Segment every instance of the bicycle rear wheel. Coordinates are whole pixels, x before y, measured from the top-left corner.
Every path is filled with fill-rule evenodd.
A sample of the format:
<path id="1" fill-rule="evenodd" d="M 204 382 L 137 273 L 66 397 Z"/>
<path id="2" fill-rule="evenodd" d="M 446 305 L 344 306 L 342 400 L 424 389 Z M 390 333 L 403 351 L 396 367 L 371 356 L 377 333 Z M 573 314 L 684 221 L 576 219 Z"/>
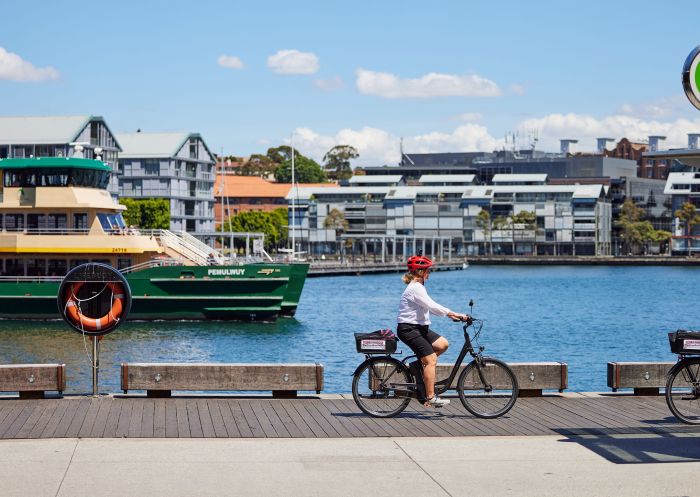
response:
<path id="1" fill-rule="evenodd" d="M 460 399 L 465 408 L 473 415 L 480 418 L 495 418 L 503 415 L 511 409 L 517 400 L 518 392 L 518 383 L 513 372 L 506 364 L 499 360 L 491 358 L 483 358 L 478 366 L 474 360 L 464 369 L 458 380 L 457 387 Z"/>
<path id="2" fill-rule="evenodd" d="M 672 413 L 681 421 L 688 424 L 700 424 L 700 357 L 686 358 L 679 362 L 670 370 L 667 382 L 665 395 L 668 406 Z"/>
<path id="3" fill-rule="evenodd" d="M 367 360 L 359 367 L 353 378 L 352 391 L 354 400 L 360 409 L 367 414 L 374 417 L 392 417 L 403 411 L 411 400 L 412 393 L 407 385 L 413 382 L 411 375 L 401 362 L 390 357 L 375 357 Z"/>

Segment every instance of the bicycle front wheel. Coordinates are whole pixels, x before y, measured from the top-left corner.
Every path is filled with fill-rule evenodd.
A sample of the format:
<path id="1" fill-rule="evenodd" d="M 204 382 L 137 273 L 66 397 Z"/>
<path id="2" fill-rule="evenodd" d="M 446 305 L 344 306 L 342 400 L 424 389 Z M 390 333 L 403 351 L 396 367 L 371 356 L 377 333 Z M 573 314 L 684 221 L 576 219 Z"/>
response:
<path id="1" fill-rule="evenodd" d="M 458 380 L 457 387 L 460 399 L 465 408 L 473 415 L 480 418 L 495 418 L 503 415 L 511 409 L 517 400 L 518 392 L 518 385 L 516 377 L 512 371 L 506 364 L 499 360 L 491 358 L 482 358 L 481 362 L 472 361 L 463 371 Z"/>
<path id="2" fill-rule="evenodd" d="M 411 375 L 401 362 L 390 357 L 377 357 L 368 359 L 358 369 L 353 378 L 352 391 L 354 400 L 360 409 L 367 414 L 374 417 L 392 417 L 403 411 L 411 400 L 411 392 L 408 385 L 412 383 Z"/>
<path id="3" fill-rule="evenodd" d="M 667 382 L 665 395 L 668 406 L 672 413 L 680 420 L 685 423 L 692 424 L 700 424 L 700 358 L 694 358 L 684 359 L 673 366 L 669 373 Z"/>

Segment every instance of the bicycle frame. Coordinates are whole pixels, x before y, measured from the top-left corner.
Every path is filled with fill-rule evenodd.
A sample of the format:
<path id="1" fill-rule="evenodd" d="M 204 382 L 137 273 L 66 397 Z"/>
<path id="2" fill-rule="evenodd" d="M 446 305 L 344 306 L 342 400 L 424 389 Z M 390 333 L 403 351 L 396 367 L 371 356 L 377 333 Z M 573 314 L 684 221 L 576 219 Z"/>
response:
<path id="1" fill-rule="evenodd" d="M 465 358 L 469 353 L 472 357 L 481 381 L 485 386 L 486 391 L 491 389 L 482 373 L 481 366 L 481 359 L 484 346 L 479 346 L 475 351 L 471 338 L 467 332 L 469 325 L 464 325 L 463 329 L 465 341 L 460 352 L 448 377 L 434 383 L 436 396 L 446 392 L 456 377 Z M 403 387 L 415 392 L 419 383 L 398 383 L 390 382 L 389 388 L 395 389 Z M 411 355 L 400 361 L 405 368 L 409 369 L 406 363 L 410 359 L 417 356 Z M 371 356 L 369 353 L 365 355 L 368 360 Z M 394 370 L 387 377 L 393 376 Z"/>

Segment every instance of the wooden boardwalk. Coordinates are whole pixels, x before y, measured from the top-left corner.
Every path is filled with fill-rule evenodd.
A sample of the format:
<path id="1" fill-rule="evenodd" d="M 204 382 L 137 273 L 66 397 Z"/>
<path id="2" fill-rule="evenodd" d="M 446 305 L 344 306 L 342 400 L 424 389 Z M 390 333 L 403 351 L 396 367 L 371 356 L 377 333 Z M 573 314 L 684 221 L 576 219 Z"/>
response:
<path id="1" fill-rule="evenodd" d="M 112 438 L 116 437 L 161 438 L 259 438 L 400 437 L 501 436 L 659 434 L 694 432 L 700 433 L 700 428 L 679 423 L 671 415 L 662 397 L 639 397 L 625 396 L 520 398 L 511 412 L 502 418 L 494 420 L 476 419 L 464 410 L 458 399 L 453 399 L 451 405 L 441 410 L 424 409 L 414 401 L 402 415 L 391 419 L 373 419 L 359 412 L 353 401 L 345 398 L 324 398 L 290 399 L 214 397 L 183 397 L 164 399 L 116 396 L 95 398 L 89 397 L 32 400 L 0 399 L 0 438 L 8 439 L 80 437 L 85 438 Z"/>

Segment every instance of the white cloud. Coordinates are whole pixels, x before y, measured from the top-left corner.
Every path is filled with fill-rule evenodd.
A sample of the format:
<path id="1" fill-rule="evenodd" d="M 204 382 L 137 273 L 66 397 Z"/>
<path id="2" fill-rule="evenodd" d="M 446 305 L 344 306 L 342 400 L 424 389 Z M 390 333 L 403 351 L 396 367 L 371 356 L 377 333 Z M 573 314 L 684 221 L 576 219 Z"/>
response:
<path id="1" fill-rule="evenodd" d="M 693 120 L 681 118 L 669 121 L 647 120 L 633 116 L 620 114 L 597 118 L 592 116 L 571 113 L 567 114 L 550 114 L 542 117 L 529 119 L 521 122 L 517 129 L 523 132 L 537 131 L 540 139 L 539 148 L 546 150 L 559 150 L 559 139 L 564 138 L 579 139 L 579 151 L 590 151 L 595 150 L 595 139 L 599 137 L 611 137 L 618 140 L 624 136 L 633 141 L 646 140 L 648 136 L 653 135 L 667 136 L 667 141 L 663 144 L 670 148 L 686 147 L 687 143 L 687 133 L 700 132 L 700 119 Z"/>
<path id="2" fill-rule="evenodd" d="M 221 55 L 217 60 L 218 65 L 225 68 L 242 69 L 244 65 L 241 59 L 237 56 L 225 55 Z"/>
<path id="3" fill-rule="evenodd" d="M 457 96 L 480 97 L 489 97 L 501 95 L 501 91 L 496 83 L 478 75 L 455 75 L 436 73 L 429 73 L 419 78 L 413 79 L 401 78 L 390 73 L 376 72 L 358 68 L 356 82 L 359 93 L 386 98 L 424 98 Z"/>
<path id="4" fill-rule="evenodd" d="M 620 110 L 622 114 L 648 119 L 657 119 L 679 117 L 692 109 L 684 95 L 679 94 L 674 96 L 664 97 L 652 102 L 632 104 L 625 104 L 621 106 Z"/>
<path id="5" fill-rule="evenodd" d="M 303 52 L 294 49 L 290 50 L 281 50 L 267 58 L 267 66 L 276 73 L 285 75 L 304 74 L 315 74 L 319 69 L 319 59 L 314 53 L 308 52 Z"/>
<path id="6" fill-rule="evenodd" d="M 262 146 L 266 146 L 270 144 L 270 140 L 266 138 L 261 138 L 257 140 L 257 144 Z"/>
<path id="7" fill-rule="evenodd" d="M 381 129 L 370 127 L 364 127 L 359 129 L 343 129 L 332 135 L 322 135 L 308 128 L 297 128 L 294 133 L 294 144 L 303 154 L 308 155 L 319 161 L 330 148 L 340 144 L 351 145 L 358 150 L 360 157 L 352 163 L 359 166 L 394 165 L 400 161 L 400 137 Z M 469 123 L 457 127 L 451 132 L 432 132 L 419 135 L 404 137 L 404 150 L 416 153 L 466 151 L 492 151 L 499 143 L 497 139 L 491 136 L 485 126 Z"/>
<path id="8" fill-rule="evenodd" d="M 516 84 L 511 84 L 510 87 L 511 91 L 516 95 L 524 95 L 525 93 L 525 89 L 522 85 Z"/>
<path id="9" fill-rule="evenodd" d="M 59 72 L 54 68 L 50 66 L 42 67 L 36 67 L 31 63 L 22 59 L 19 55 L 9 52 L 0 46 L 0 80 L 6 80 L 20 82 L 36 82 L 46 80 L 54 80 L 59 78 Z"/>
<path id="10" fill-rule="evenodd" d="M 328 92 L 338 90 L 342 88 L 344 84 L 342 79 L 339 75 L 329 79 L 317 79 L 314 81 L 314 85 L 321 90 Z"/>
<path id="11" fill-rule="evenodd" d="M 466 112 L 456 116 L 456 119 L 460 121 L 469 122 L 481 121 L 483 117 L 484 116 L 480 113 L 476 112 Z"/>

